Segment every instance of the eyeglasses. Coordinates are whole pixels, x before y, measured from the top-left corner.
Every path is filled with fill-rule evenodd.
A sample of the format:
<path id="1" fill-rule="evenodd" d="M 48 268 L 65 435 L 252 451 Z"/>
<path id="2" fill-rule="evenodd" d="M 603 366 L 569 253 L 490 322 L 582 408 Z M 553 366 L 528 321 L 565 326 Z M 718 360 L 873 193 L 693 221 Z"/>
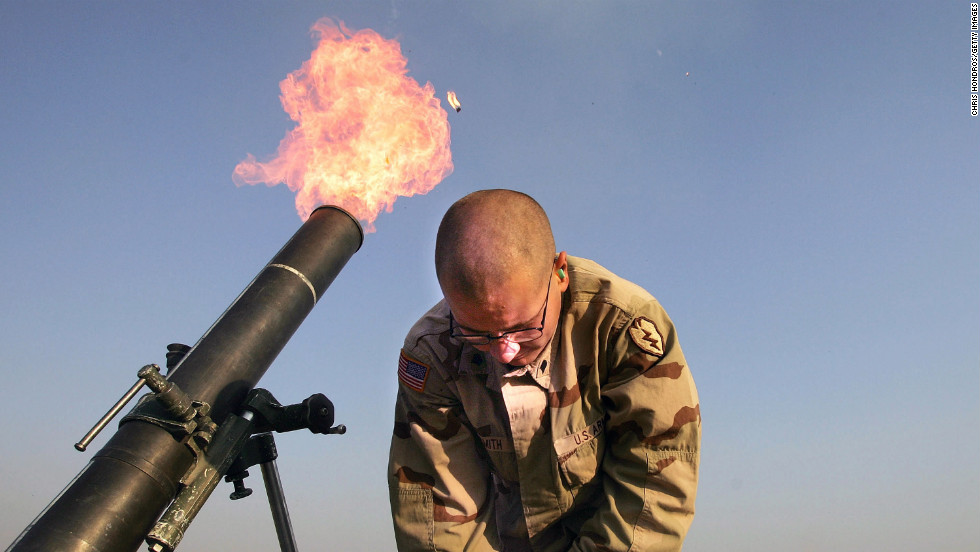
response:
<path id="1" fill-rule="evenodd" d="M 491 343 L 496 340 L 506 339 L 514 343 L 521 343 L 536 340 L 542 336 L 546 318 L 548 304 L 550 296 L 550 285 L 553 278 L 550 275 L 546 295 L 546 299 L 544 304 L 541 322 L 539 326 L 502 332 L 498 335 L 484 334 L 465 334 L 458 325 L 454 328 L 454 320 L 451 310 L 449 315 L 450 329 L 450 336 L 473 345 L 486 345 Z"/>

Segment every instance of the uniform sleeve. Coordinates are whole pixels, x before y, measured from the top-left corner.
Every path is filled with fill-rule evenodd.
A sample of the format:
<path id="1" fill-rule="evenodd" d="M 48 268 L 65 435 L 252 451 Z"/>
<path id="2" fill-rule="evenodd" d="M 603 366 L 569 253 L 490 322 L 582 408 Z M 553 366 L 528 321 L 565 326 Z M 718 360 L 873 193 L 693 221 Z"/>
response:
<path id="1" fill-rule="evenodd" d="M 607 449 L 602 464 L 605 500 L 595 515 L 584 524 L 572 551 L 679 551 L 693 517 L 697 486 L 701 423 L 699 402 L 695 385 L 675 335 L 673 325 L 657 301 L 652 301 L 611 331 L 607 352 L 608 369 L 601 391 L 603 403 L 607 405 Z"/>
<path id="2" fill-rule="evenodd" d="M 450 387 L 430 365 L 408 356 L 403 351 L 399 361 L 399 389 L 396 402 L 394 427 L 389 459 L 388 484 L 397 547 L 399 551 L 486 551 L 499 549 L 490 489 L 491 481 L 485 462 L 480 461 L 474 437 L 457 398 Z"/>

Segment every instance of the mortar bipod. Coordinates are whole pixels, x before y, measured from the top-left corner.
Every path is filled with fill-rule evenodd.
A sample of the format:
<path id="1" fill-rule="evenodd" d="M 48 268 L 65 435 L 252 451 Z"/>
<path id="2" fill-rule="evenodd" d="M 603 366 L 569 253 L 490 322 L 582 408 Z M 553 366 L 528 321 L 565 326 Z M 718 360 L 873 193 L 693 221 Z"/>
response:
<path id="1" fill-rule="evenodd" d="M 235 501 L 251 495 L 253 491 L 245 486 L 244 479 L 249 476 L 247 469 L 258 464 L 260 467 L 281 551 L 293 552 L 297 550 L 276 460 L 278 456 L 274 438 L 271 432 L 265 431 L 251 436 L 238 456 L 227 471 L 225 481 L 233 483 L 234 489 L 229 498 Z M 322 394 L 313 395 L 300 404 L 292 407 L 280 407 L 268 392 L 262 389 L 256 389 L 246 402 L 249 406 L 254 407 L 263 418 L 275 420 L 272 430 L 280 432 L 291 431 L 301 427 L 293 427 L 299 414 L 298 421 L 306 424 L 313 433 L 344 434 L 347 430 L 343 424 L 333 427 L 334 412 L 332 403 Z"/>
<path id="2" fill-rule="evenodd" d="M 327 434 L 342 434 L 347 431 L 344 425 L 333 426 L 334 414 L 333 404 L 322 394 L 315 394 L 297 405 L 281 406 L 266 389 L 253 389 L 246 398 L 241 416 L 231 414 L 226 417 L 204 451 L 196 456 L 195 464 L 181 480 L 183 486 L 170 506 L 145 539 L 151 552 L 173 552 L 190 524 L 223 476 L 236 486 L 232 499 L 243 498 L 251 494 L 242 481 L 247 475 L 247 468 L 258 463 L 261 467 L 281 549 L 285 552 L 296 552 L 296 546 L 275 461 L 277 454 L 271 432 L 286 432 L 305 428 L 314 433 Z"/>

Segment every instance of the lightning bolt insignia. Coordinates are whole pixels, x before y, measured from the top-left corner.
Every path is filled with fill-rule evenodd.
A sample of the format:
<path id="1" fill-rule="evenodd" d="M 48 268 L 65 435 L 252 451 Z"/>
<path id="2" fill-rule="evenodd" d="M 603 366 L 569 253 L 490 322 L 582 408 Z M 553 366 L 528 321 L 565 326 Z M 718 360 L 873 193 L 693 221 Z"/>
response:
<path id="1" fill-rule="evenodd" d="M 630 336 L 634 342 L 639 348 L 648 353 L 655 356 L 663 356 L 664 353 L 662 337 L 654 322 L 644 317 L 637 317 L 631 324 L 629 330 Z"/>

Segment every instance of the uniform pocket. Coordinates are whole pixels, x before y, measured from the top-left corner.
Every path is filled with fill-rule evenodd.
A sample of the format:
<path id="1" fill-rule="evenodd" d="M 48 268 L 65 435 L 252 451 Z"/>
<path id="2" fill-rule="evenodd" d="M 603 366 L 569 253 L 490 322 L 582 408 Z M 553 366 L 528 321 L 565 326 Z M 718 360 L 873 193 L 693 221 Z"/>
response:
<path id="1" fill-rule="evenodd" d="M 603 456 L 605 437 L 603 420 L 602 419 L 556 441 L 555 448 L 559 471 L 562 481 L 566 488 L 573 489 L 581 486 L 592 480 L 595 476 Z"/>
<path id="2" fill-rule="evenodd" d="M 419 543 L 425 543 L 426 550 L 434 550 L 434 526 L 432 490 L 421 487 L 412 487 L 396 485 L 389 491 L 397 496 L 392 499 L 393 508 L 396 543 L 399 550 L 415 549 Z"/>

